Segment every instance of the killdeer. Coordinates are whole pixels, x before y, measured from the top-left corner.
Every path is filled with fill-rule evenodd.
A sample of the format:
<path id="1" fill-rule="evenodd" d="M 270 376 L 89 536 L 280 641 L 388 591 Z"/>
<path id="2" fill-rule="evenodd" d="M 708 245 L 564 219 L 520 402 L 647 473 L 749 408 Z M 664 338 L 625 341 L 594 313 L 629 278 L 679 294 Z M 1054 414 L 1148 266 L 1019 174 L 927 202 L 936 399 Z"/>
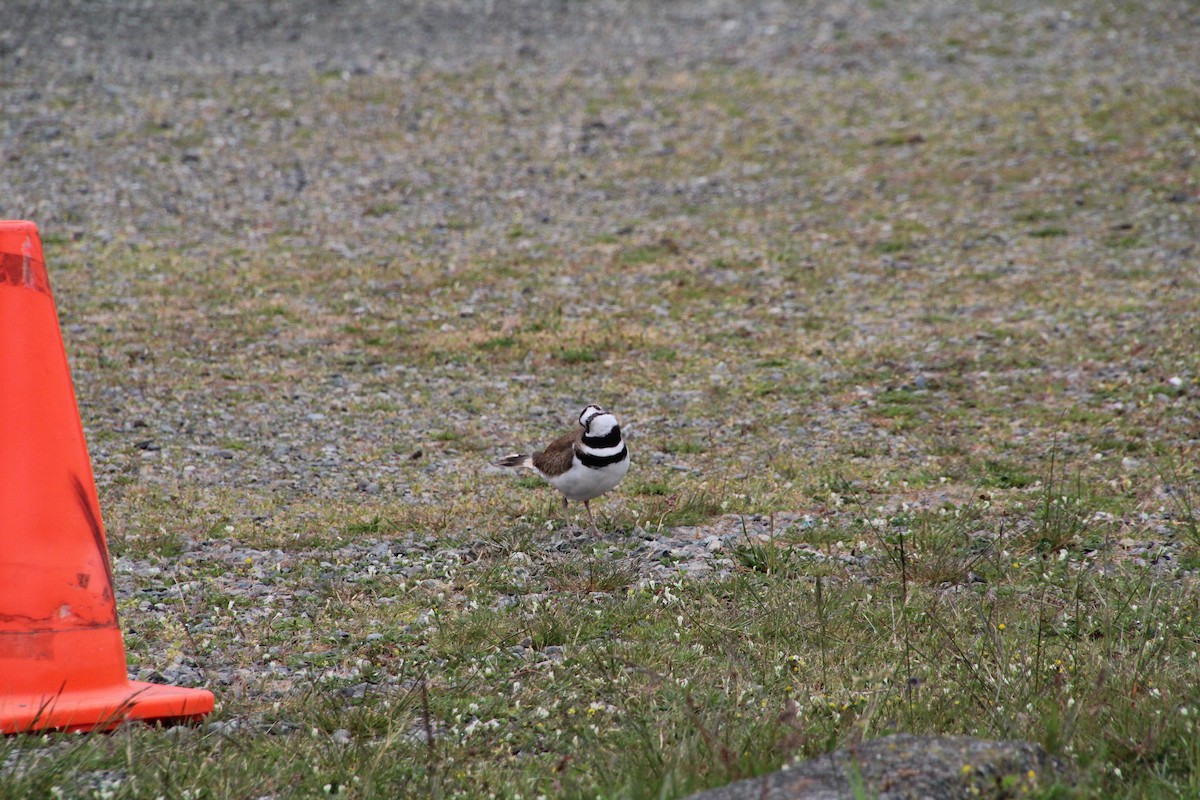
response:
<path id="1" fill-rule="evenodd" d="M 497 462 L 499 466 L 529 468 L 536 472 L 562 493 L 564 517 L 570 500 L 581 501 L 587 511 L 593 533 L 599 534 L 588 502 L 615 487 L 628 471 L 630 464 L 628 451 L 623 441 L 617 417 L 592 403 L 583 409 L 578 418 L 580 429 L 562 435 L 549 444 L 544 450 L 526 454 L 517 453 L 504 457 Z"/>

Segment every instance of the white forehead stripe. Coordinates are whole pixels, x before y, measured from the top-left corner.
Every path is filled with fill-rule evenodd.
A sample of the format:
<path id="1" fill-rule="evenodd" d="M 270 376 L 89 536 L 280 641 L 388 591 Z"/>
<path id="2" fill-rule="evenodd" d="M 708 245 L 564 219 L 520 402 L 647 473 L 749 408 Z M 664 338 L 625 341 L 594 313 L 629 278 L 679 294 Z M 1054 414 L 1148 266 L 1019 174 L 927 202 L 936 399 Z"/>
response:
<path id="1" fill-rule="evenodd" d="M 605 413 L 601 413 L 590 418 L 587 423 L 589 437 L 593 438 L 606 436 L 614 428 L 618 426 L 618 420 L 613 414 Z"/>
<path id="2" fill-rule="evenodd" d="M 590 421 L 597 416 L 605 413 L 600 406 L 593 404 L 586 407 L 581 413 L 579 419 L 580 424 L 587 427 Z"/>

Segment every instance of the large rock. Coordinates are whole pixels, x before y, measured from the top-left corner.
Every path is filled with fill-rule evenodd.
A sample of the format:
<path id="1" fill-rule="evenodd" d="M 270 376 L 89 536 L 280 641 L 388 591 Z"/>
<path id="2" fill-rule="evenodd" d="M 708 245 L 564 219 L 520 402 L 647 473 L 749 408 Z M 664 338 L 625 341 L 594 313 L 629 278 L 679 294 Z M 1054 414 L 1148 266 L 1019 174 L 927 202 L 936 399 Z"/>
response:
<path id="1" fill-rule="evenodd" d="M 1018 741 L 993 741 L 964 737 L 923 737 L 901 734 L 868 741 L 804 762 L 797 763 L 778 772 L 695 794 L 688 800 L 852 800 L 858 796 L 884 800 L 998 800 L 1020 796 L 1023 790 L 1069 780 L 1069 767 L 1034 744 Z"/>

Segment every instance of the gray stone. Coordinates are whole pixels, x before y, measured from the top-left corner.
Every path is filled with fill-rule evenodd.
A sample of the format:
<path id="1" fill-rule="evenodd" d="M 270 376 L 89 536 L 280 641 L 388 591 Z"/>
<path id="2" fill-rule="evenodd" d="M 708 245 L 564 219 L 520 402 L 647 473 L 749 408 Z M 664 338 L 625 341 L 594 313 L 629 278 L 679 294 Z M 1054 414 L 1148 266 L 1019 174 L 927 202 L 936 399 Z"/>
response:
<path id="1" fill-rule="evenodd" d="M 688 800 L 852 800 L 860 796 L 883 800 L 997 800 L 1019 796 L 1022 791 L 1070 780 L 1070 766 L 1047 754 L 1039 745 L 1020 741 L 994 741 L 963 737 L 927 737 L 899 734 L 852 745 L 828 755 L 801 762 L 777 772 L 694 794 Z"/>

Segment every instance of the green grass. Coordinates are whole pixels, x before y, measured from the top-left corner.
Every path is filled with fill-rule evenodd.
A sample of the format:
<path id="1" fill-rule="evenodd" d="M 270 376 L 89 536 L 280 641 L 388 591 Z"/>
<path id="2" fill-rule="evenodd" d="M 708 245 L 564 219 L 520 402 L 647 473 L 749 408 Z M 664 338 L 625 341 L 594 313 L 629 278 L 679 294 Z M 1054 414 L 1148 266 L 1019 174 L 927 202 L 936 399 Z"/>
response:
<path id="1" fill-rule="evenodd" d="M 465 567 L 454 580 L 471 585 L 477 608 L 423 595 L 435 612 L 429 623 L 393 631 L 376 645 L 332 643 L 301 688 L 256 709 L 226 694 L 214 720 L 241 720 L 243 729 L 158 731 L 136 725 L 111 735 L 20 737 L 0 741 L 0 751 L 11 764 L 0 797 L 79 796 L 96 781 L 114 780 L 125 796 L 149 797 L 193 787 L 224 797 L 266 792 L 410 797 L 567 796 L 670 797 L 769 770 L 785 759 L 817 755 L 851 738 L 905 731 L 1029 739 L 1082 763 L 1083 782 L 1060 797 L 1149 793 L 1158 785 L 1191 786 L 1198 767 L 1194 725 L 1200 699 L 1193 677 L 1200 600 L 1189 585 L 1160 581 L 1143 568 L 1095 559 L 1068 544 L 1064 555 L 1046 552 L 1000 526 L 978 533 L 953 514 L 894 521 L 866 533 L 844 530 L 846 538 L 865 537 L 878 558 L 861 581 L 823 572 L 778 541 L 739 549 L 734 577 L 721 582 L 678 582 L 638 587 L 631 563 L 598 554 L 546 560 L 539 568 L 549 595 L 494 611 L 487 600 L 507 583 L 490 559 Z M 356 630 L 366 606 L 385 614 L 377 600 L 412 592 L 386 582 L 368 591 L 317 582 L 309 607 L 324 607 L 322 628 Z M 376 675 L 396 681 L 354 700 L 338 691 Z M 267 646 L 290 638 L 248 626 L 244 633 Z M 1074 520 L 1041 516 L 1041 525 L 1075 532 Z M 1105 708 L 1106 723 L 1094 721 L 1096 708 Z"/>
<path id="2" fill-rule="evenodd" d="M 564 364 L 587 364 L 595 362 L 599 360 L 599 356 L 594 350 L 584 347 L 577 347 L 575 348 L 565 348 L 559 353 L 559 357 Z"/>
<path id="3" fill-rule="evenodd" d="M 1028 232 L 1030 236 L 1037 238 L 1044 238 L 1063 237 L 1068 235 L 1069 231 L 1065 228 L 1057 226 L 1049 226 L 1031 230 Z"/>
<path id="4" fill-rule="evenodd" d="M 1036 477 L 1018 465 L 1001 460 L 989 459 L 984 462 L 984 473 L 981 480 L 981 486 L 999 488 L 1024 488 L 1035 483 Z"/>
<path id="5" fill-rule="evenodd" d="M 656 244 L 641 245 L 622 250 L 620 257 L 620 263 L 628 265 L 636 265 L 656 263 L 664 260 L 668 260 L 670 256 L 677 254 L 679 250 L 678 246 L 671 242 L 661 242 Z"/>

